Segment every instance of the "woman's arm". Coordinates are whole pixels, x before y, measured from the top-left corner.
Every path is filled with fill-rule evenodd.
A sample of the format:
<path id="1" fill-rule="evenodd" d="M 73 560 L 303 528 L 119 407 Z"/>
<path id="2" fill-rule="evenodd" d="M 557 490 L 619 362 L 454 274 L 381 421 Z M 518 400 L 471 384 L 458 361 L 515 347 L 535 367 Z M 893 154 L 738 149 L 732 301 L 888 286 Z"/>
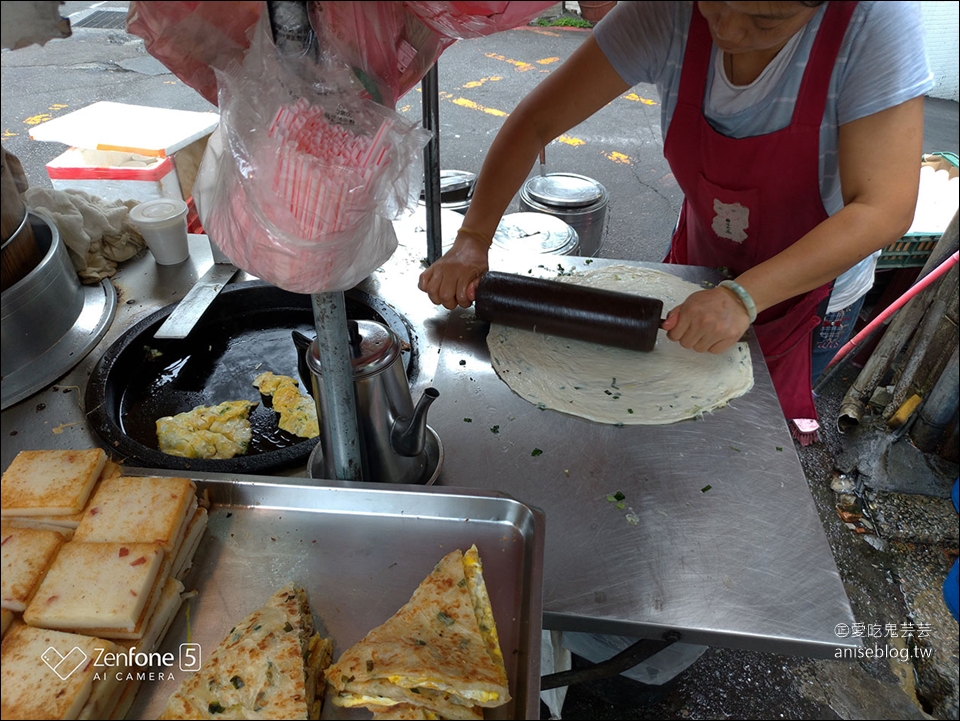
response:
<path id="1" fill-rule="evenodd" d="M 432 301 L 447 308 L 468 307 L 473 301 L 476 282 L 487 267 L 487 253 L 493 236 L 505 210 L 527 177 L 542 148 L 552 140 L 589 117 L 629 88 L 610 64 L 591 35 L 560 68 L 553 72 L 530 93 L 507 119 L 495 139 L 484 161 L 464 223 L 452 248 L 421 275 L 419 287 L 429 295 Z"/>
<path id="2" fill-rule="evenodd" d="M 912 223 L 918 194 L 923 122 L 923 97 L 919 97 L 839 127 L 839 166 L 844 207 L 776 256 L 742 273 L 736 280 L 752 297 L 759 312 L 787 299 L 814 289 L 835 278 L 875 251 L 902 237 Z M 718 288 L 696 293 L 670 312 L 664 324 L 669 338 L 698 351 L 721 352 L 735 343 L 749 325 L 745 309 L 734 294 L 726 289 Z"/>

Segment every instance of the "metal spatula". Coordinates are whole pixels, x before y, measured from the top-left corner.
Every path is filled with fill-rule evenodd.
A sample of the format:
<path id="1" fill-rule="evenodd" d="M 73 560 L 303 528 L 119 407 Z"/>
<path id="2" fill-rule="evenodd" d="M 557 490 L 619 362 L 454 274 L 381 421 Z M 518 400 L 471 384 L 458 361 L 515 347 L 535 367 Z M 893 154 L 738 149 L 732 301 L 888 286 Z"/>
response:
<path id="1" fill-rule="evenodd" d="M 231 280 L 238 270 L 222 252 L 211 239 L 210 245 L 214 260 L 214 264 L 195 284 L 174 309 L 153 336 L 158 339 L 183 339 L 187 337 L 207 309 L 227 283 Z"/>

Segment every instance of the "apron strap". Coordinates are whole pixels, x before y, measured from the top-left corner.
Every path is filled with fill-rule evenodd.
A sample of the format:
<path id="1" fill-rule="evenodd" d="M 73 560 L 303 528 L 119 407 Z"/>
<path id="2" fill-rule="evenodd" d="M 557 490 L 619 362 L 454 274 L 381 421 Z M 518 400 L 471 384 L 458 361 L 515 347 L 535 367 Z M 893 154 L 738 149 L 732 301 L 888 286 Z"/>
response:
<path id="1" fill-rule="evenodd" d="M 703 104 L 705 92 L 708 67 L 713 43 L 708 24 L 699 9 L 698 3 L 694 1 L 691 23 L 684 54 L 680 83 L 678 91 L 678 103 L 689 105 L 701 110 Z"/>
<path id="2" fill-rule="evenodd" d="M 791 123 L 819 127 L 822 122 L 829 90 L 830 81 L 838 53 L 857 2 L 851 2 L 840 0 L 832 0 L 828 5 L 820 26 L 811 51 L 798 94 Z"/>

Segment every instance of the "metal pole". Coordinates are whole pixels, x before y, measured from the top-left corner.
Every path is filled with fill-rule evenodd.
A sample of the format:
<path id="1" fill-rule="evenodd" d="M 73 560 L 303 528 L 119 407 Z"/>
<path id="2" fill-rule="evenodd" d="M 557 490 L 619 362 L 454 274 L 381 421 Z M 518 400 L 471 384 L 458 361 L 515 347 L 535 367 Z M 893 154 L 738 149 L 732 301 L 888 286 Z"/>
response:
<path id="1" fill-rule="evenodd" d="M 319 397 L 315 399 L 322 427 L 321 440 L 325 468 L 338 480 L 362 480 L 362 452 L 359 435 L 345 298 L 344 292 L 312 293 L 312 302 L 322 376 L 324 404 Z M 319 49 L 318 40 L 310 24 L 307 3 L 302 0 L 271 0 L 267 5 L 273 38 L 279 55 L 295 60 L 287 65 L 292 71 L 300 67 L 297 58 L 308 57 L 315 60 Z"/>
<path id="2" fill-rule="evenodd" d="M 422 123 L 424 128 L 432 132 L 432 137 L 424 152 L 424 194 L 426 215 L 427 255 L 427 264 L 433 264 L 443 254 L 440 214 L 441 205 L 440 182 L 438 75 L 436 62 L 421 80 Z"/>
<path id="3" fill-rule="evenodd" d="M 345 297 L 343 292 L 313 293 L 312 301 L 317 338 L 317 345 L 320 361 L 326 402 L 322 411 L 321 423 L 330 433 L 321 433 L 321 442 L 329 435 L 329 442 L 322 447 L 325 469 L 331 469 L 336 480 L 362 480 L 362 458 L 356 410 L 356 398 L 351 361 Z"/>
<path id="4" fill-rule="evenodd" d="M 960 361 L 958 361 L 958 347 L 955 346 L 951 357 L 935 385 L 926 398 L 914 422 L 910 435 L 916 447 L 925 452 L 934 452 L 944 441 L 951 421 L 956 424 L 958 397 L 960 390 Z"/>

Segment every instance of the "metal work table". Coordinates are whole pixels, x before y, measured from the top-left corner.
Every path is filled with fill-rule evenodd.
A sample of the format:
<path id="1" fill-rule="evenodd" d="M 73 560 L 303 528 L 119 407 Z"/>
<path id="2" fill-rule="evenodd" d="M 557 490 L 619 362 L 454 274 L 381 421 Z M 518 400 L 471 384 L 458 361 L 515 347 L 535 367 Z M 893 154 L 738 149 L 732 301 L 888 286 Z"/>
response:
<path id="1" fill-rule="evenodd" d="M 421 366 L 412 387 L 414 397 L 431 384 L 441 392 L 427 420 L 442 438 L 445 455 L 439 485 L 499 490 L 544 510 L 547 518 L 543 606 L 544 628 L 591 631 L 818 657 L 833 657 L 837 647 L 858 647 L 860 639 L 838 638 L 834 627 L 855 621 L 757 342 L 751 341 L 756 386 L 749 393 L 701 419 L 664 426 L 613 427 L 541 410 L 518 397 L 494 375 L 485 342 L 486 327 L 470 311 L 437 309 L 416 287 L 423 248 L 401 246 L 393 257 L 359 287 L 382 297 L 407 318 L 415 332 Z M 94 350 L 60 381 L 2 412 L 2 462 L 5 469 L 21 449 L 92 448 L 99 440 L 84 419 L 83 392 L 96 360 L 126 329 L 151 312 L 180 299 L 213 262 L 205 236 L 191 236 L 191 259 L 179 266 L 157 266 L 148 252 L 124 264 L 114 278 L 119 304 L 112 326 Z M 535 258 L 492 256 L 492 268 L 553 277 L 559 266 L 568 272 L 620 261 L 549 256 Z M 708 269 L 630 263 L 638 266 L 659 267 L 694 281 L 710 279 Z M 627 508 L 619 511 L 605 496 L 622 491 Z M 289 474 L 308 476 L 304 467 Z"/>

